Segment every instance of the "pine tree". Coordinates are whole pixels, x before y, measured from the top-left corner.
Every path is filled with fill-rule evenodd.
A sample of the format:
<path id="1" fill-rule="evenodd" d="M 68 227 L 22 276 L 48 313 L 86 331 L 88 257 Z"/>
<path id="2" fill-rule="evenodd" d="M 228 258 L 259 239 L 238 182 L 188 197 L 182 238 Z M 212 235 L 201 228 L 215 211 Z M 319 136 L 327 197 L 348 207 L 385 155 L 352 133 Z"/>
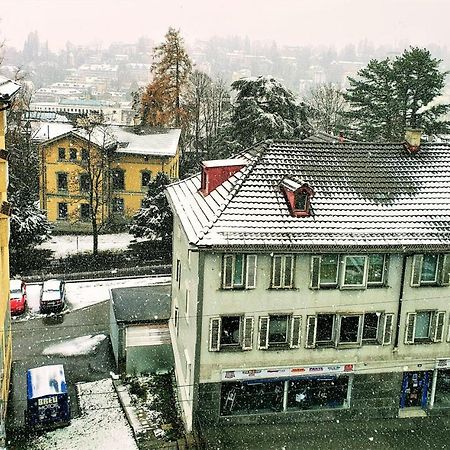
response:
<path id="1" fill-rule="evenodd" d="M 173 217 L 164 191 L 166 187 L 170 182 L 169 176 L 161 172 L 148 184 L 148 191 L 142 207 L 133 217 L 130 227 L 130 233 L 137 237 L 143 237 L 151 239 L 161 239 L 163 243 L 170 246 L 172 237 L 173 222 L 172 224 Z"/>
<path id="2" fill-rule="evenodd" d="M 250 146 L 257 142 L 268 139 L 285 138 L 289 139 L 302 137 L 307 134 L 308 128 L 305 117 L 301 118 L 304 111 L 293 94 L 277 80 L 271 77 L 261 77 L 255 78 L 243 78 L 232 83 L 232 88 L 237 92 L 231 115 L 231 132 L 238 145 L 244 147 Z"/>
<path id="3" fill-rule="evenodd" d="M 446 73 L 439 70 L 440 60 L 432 58 L 430 53 L 427 49 L 411 48 L 393 60 L 387 58 L 381 61 L 371 60 L 367 66 L 358 72 L 358 77 L 353 78 L 349 77 L 350 86 L 344 96 L 351 108 L 347 115 L 355 124 L 355 136 L 364 140 L 398 141 L 403 139 L 406 127 L 421 127 L 426 134 L 440 133 L 445 132 L 449 129 L 449 122 L 441 119 L 443 115 L 450 110 L 448 104 L 442 104 L 434 101 L 443 91 Z"/>
<path id="4" fill-rule="evenodd" d="M 182 103 L 182 96 L 186 87 L 191 70 L 192 64 L 188 54 L 184 47 L 184 43 L 179 31 L 169 27 L 169 30 L 165 36 L 165 41 L 154 49 L 154 62 L 152 65 L 152 71 L 154 78 L 154 82 L 164 85 L 167 98 L 169 105 L 169 110 L 173 123 L 169 122 L 168 125 L 174 125 L 178 127 L 182 126 L 182 120 L 185 113 Z"/>

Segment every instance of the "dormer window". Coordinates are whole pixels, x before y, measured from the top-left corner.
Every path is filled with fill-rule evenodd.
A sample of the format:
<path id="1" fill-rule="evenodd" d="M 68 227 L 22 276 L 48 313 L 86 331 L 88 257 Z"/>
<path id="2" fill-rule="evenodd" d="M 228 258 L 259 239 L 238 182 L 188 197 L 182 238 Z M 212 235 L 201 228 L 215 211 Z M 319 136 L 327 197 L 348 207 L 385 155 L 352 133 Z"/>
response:
<path id="1" fill-rule="evenodd" d="M 292 216 L 297 217 L 306 217 L 311 215 L 311 199 L 314 195 L 314 192 L 310 186 L 305 182 L 299 182 L 287 177 L 282 180 L 280 185 L 285 197 Z"/>

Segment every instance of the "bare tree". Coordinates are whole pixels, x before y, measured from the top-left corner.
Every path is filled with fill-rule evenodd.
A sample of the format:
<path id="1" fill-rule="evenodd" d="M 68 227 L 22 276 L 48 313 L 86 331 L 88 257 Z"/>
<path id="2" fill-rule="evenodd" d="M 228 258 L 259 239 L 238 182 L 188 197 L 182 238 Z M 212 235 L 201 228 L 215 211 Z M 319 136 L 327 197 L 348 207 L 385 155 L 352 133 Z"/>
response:
<path id="1" fill-rule="evenodd" d="M 309 112 L 309 118 L 315 130 L 336 136 L 348 126 L 348 120 L 344 114 L 347 109 L 347 104 L 343 96 L 343 92 L 335 85 L 331 83 L 325 83 L 317 86 L 311 89 L 306 102 Z"/>
<path id="2" fill-rule="evenodd" d="M 80 186 L 80 190 L 87 196 L 89 208 L 89 218 L 91 223 L 93 240 L 93 254 L 98 255 L 98 237 L 99 233 L 105 224 L 105 218 L 103 212 L 105 208 L 109 209 L 110 198 L 109 193 L 109 167 L 110 153 L 115 147 L 114 141 L 106 125 L 103 117 L 98 115 L 91 115 L 77 118 L 77 124 L 86 142 L 87 147 L 82 150 L 81 159 L 77 160 L 77 164 L 83 169 L 80 173 L 78 182 Z M 85 177 L 84 182 L 81 177 Z"/>

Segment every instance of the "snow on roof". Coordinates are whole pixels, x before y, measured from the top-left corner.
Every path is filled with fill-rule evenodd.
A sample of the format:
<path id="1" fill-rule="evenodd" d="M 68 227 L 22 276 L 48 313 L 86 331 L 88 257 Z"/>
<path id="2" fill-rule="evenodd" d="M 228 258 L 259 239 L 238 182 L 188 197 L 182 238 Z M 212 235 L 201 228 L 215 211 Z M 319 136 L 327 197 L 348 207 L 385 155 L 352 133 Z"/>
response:
<path id="1" fill-rule="evenodd" d="M 59 136 L 67 133 L 74 129 L 74 126 L 70 123 L 43 122 L 41 122 L 36 124 L 36 126 L 32 126 L 32 132 L 31 139 L 37 141 L 43 141 L 55 138 Z"/>
<path id="2" fill-rule="evenodd" d="M 174 156 L 176 153 L 181 133 L 181 129 L 171 129 L 149 134 L 137 134 L 120 127 L 112 127 L 112 131 L 119 144 L 119 146 L 116 152 L 121 153 L 147 155 L 162 155 Z"/>
<path id="3" fill-rule="evenodd" d="M 10 291 L 20 291 L 22 287 L 22 282 L 23 281 L 14 279 L 15 280 L 10 280 Z"/>
<path id="4" fill-rule="evenodd" d="M 46 291 L 59 291 L 61 283 L 61 281 L 56 279 L 52 279 L 44 281 L 43 286 L 43 290 Z"/>
<path id="5" fill-rule="evenodd" d="M 246 163 L 247 162 L 243 159 L 232 158 L 228 159 L 224 159 L 214 160 L 205 161 L 202 163 L 204 167 L 209 167 L 207 168 L 216 167 L 234 166 L 241 165 L 245 165 Z"/>
<path id="6" fill-rule="evenodd" d="M 409 154 L 402 143 L 381 143 L 282 141 L 273 141 L 240 156 L 248 160 L 246 166 L 205 197 L 200 192 L 200 175 L 194 176 L 172 184 L 166 189 L 172 208 L 179 218 L 191 244 L 201 247 L 220 249 L 236 248 L 245 249 L 286 248 L 301 251 L 345 251 L 351 248 L 408 251 L 430 249 L 450 250 L 450 144 L 423 143 L 416 155 Z M 304 180 L 316 193 L 311 202 L 311 217 L 291 217 L 280 183 L 285 177 L 295 180 Z"/>
<path id="7" fill-rule="evenodd" d="M 62 393 L 67 393 L 67 387 L 65 378 L 63 365 L 48 365 L 30 369 L 27 372 L 27 398 L 32 399 L 49 395 L 61 394 Z"/>
<path id="8" fill-rule="evenodd" d="M 17 83 L 9 79 L 2 76 L 0 76 L 0 101 L 9 101 L 17 92 L 20 88 L 21 86 Z"/>

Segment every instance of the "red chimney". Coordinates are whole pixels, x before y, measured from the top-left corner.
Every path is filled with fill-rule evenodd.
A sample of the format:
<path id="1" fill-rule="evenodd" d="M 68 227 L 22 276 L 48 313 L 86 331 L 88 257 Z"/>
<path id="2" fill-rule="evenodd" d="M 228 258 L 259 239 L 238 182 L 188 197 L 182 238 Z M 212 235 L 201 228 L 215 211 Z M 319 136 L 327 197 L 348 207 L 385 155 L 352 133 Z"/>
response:
<path id="1" fill-rule="evenodd" d="M 223 160 L 217 160 L 205 161 L 202 163 L 201 182 L 201 186 L 200 191 L 203 195 L 207 195 L 227 180 L 234 174 L 240 170 L 246 165 L 246 161 L 242 159 L 225 159 Z"/>

